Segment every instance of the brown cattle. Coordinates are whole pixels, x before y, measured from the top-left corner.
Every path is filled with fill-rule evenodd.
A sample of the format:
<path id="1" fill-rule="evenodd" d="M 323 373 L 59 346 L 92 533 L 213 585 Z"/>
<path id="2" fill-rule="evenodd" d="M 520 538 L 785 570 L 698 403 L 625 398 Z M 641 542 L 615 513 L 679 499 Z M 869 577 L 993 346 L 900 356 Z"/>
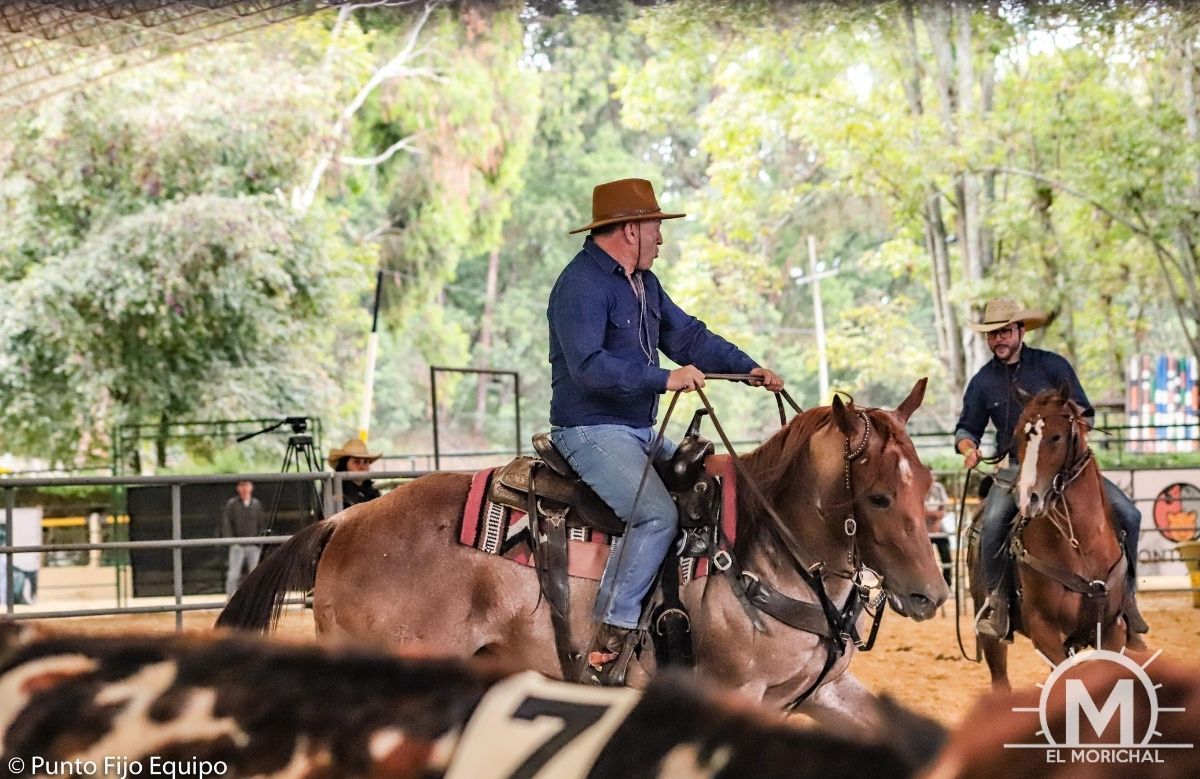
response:
<path id="1" fill-rule="evenodd" d="M 895 744 L 867 743 L 790 725 L 775 712 L 756 708 L 742 699 L 698 692 L 680 677 L 663 676 L 643 692 L 555 683 L 529 672 L 512 675 L 465 661 L 402 657 L 360 648 L 287 644 L 249 637 L 36 637 L 0 623 L 0 775 L 31 776 L 39 766 L 44 774 L 148 776 L 155 761 L 160 776 L 169 765 L 176 775 L 235 777 L 556 777 L 746 777 L 909 776 L 922 758 L 930 757 L 941 733 L 935 726 L 898 709 L 880 713 L 902 737 Z"/>
<path id="2" fill-rule="evenodd" d="M 1042 688 L 995 694 L 982 699 L 957 729 L 925 779 L 1008 779 L 1032 776 L 1051 779 L 1121 779 L 1132 776 L 1142 779 L 1193 779 L 1200 774 L 1200 666 L 1144 656 L 1138 655 L 1134 663 L 1143 667 L 1144 676 L 1116 662 L 1087 661 L 1065 671 L 1057 681 L 1053 675 Z M 1076 705 L 1085 698 L 1077 694 L 1072 704 L 1065 688 L 1066 679 L 1076 679 L 1086 690 L 1090 704 Z M 1042 709 L 1045 713 L 1045 727 L 1056 744 L 1051 746 L 1043 730 Z M 1044 688 L 1049 688 L 1044 707 L 1040 703 Z"/>

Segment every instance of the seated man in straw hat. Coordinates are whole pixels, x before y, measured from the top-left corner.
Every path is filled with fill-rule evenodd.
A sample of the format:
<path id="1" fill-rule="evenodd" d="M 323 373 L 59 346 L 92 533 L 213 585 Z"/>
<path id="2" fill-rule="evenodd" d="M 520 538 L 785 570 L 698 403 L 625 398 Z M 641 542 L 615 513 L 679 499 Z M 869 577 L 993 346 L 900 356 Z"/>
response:
<path id="1" fill-rule="evenodd" d="M 579 252 L 561 273 L 551 293 L 547 310 L 552 371 L 551 440 L 580 476 L 625 521 L 626 535 L 613 545 L 596 600 L 595 618 L 600 624 L 589 651 L 583 681 L 605 684 L 608 671 L 639 622 L 643 602 L 679 529 L 674 501 L 654 469 L 645 470 L 655 436 L 654 427 L 659 396 L 666 391 L 702 389 L 705 372 L 752 374 L 770 391 L 783 389 L 783 380 L 678 307 L 668 296 L 651 270 L 662 242 L 661 221 L 685 216 L 661 212 L 650 181 L 626 178 L 594 187 L 591 223 L 570 232 L 591 231 Z M 659 367 L 659 350 L 683 367 L 670 370 Z M 656 459 L 669 458 L 676 445 L 666 440 Z"/>
<path id="2" fill-rule="evenodd" d="M 996 452 L 1008 454 L 1008 464 L 999 471 L 986 498 L 981 519 L 982 528 L 980 552 L 989 599 L 975 621 L 978 633 L 1005 641 L 1009 632 L 1009 600 L 1005 581 L 1010 558 L 1003 548 L 1011 522 L 1018 512 L 1012 491 L 1019 471 L 1015 446 L 1010 447 L 1014 428 L 1025 406 L 1013 388 L 1020 388 L 1031 396 L 1045 390 L 1069 386 L 1072 399 L 1085 410 L 1084 415 L 1090 423 L 1095 413 L 1071 365 L 1061 355 L 1022 344 L 1025 332 L 1045 325 L 1046 317 L 1041 311 L 1025 309 L 1011 299 L 998 298 L 987 301 L 981 322 L 968 324 L 975 331 L 984 334 L 993 357 L 971 379 L 965 392 L 963 409 L 955 431 L 955 446 L 967 468 L 974 468 L 982 459 L 978 448 L 989 420 L 995 428 Z M 1104 491 L 1116 517 L 1124 531 L 1124 542 L 1128 563 L 1126 618 L 1137 634 L 1148 630 L 1138 611 L 1133 595 L 1141 514 L 1121 489 L 1105 478 Z"/>
<path id="3" fill-rule="evenodd" d="M 364 442 L 356 437 L 347 440 L 342 446 L 331 450 L 328 456 L 328 462 L 334 470 L 339 472 L 364 473 L 370 471 L 370 464 L 382 456 L 378 453 L 369 453 Z M 347 507 L 380 497 L 381 493 L 368 478 L 348 478 L 342 480 L 343 507 Z"/>

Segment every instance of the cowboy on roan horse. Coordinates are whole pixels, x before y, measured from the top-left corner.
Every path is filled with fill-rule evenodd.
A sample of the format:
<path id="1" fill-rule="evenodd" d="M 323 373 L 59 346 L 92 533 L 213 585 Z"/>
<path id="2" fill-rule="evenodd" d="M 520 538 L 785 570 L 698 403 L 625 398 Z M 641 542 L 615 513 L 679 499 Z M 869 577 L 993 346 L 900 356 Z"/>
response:
<path id="1" fill-rule="evenodd" d="M 587 656 L 584 681 L 604 682 L 604 667 L 614 662 L 640 620 L 643 601 L 679 529 L 677 509 L 659 475 L 645 465 L 651 454 L 658 398 L 663 392 L 703 388 L 705 372 L 752 374 L 770 391 L 782 390 L 784 381 L 675 305 L 651 270 L 661 242 L 660 222 L 685 215 L 662 213 L 649 180 L 624 179 L 595 186 L 591 222 L 570 232 L 591 231 L 578 255 L 563 269 L 548 299 L 549 357 L 552 366 L 551 441 L 576 472 L 625 523 L 626 535 L 613 545 L 596 600 L 595 618 L 600 624 Z M 683 367 L 669 371 L 659 366 L 659 350 Z M 671 458 L 676 445 L 665 439 L 655 459 Z"/>

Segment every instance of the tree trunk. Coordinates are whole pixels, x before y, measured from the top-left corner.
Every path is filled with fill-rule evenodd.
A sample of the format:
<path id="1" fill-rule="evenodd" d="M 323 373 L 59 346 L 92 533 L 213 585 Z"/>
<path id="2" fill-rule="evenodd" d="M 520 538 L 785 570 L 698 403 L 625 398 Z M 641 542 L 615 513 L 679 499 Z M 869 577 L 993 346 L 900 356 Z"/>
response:
<path id="1" fill-rule="evenodd" d="M 936 85 L 938 90 L 942 121 L 947 147 L 953 151 L 961 150 L 963 133 L 970 127 L 969 114 L 974 106 L 973 67 L 971 49 L 970 10 L 965 4 L 930 3 L 922 6 L 922 18 L 929 35 L 937 67 Z M 961 169 L 955 177 L 954 199 L 956 229 L 964 282 L 970 283 L 982 280 L 981 252 L 979 234 L 979 175 Z M 952 337 L 957 339 L 963 355 L 964 375 L 985 361 L 988 355 L 983 343 L 970 329 L 959 323 Z M 958 27 L 957 37 L 952 41 L 955 19 Z"/>
<path id="2" fill-rule="evenodd" d="M 1176 305 L 1181 311 L 1181 322 L 1195 358 L 1200 359 L 1200 323 L 1196 322 L 1200 314 L 1200 261 L 1196 249 L 1197 226 L 1200 222 L 1197 211 L 1200 205 L 1200 160 L 1192 170 L 1192 180 L 1187 189 L 1188 208 L 1180 208 L 1180 217 L 1173 235 L 1179 259 L 1178 263 L 1188 299 L 1176 301 Z M 1181 42 L 1180 75 L 1182 102 L 1181 110 L 1185 120 L 1185 135 L 1188 147 L 1195 149 L 1200 146 L 1200 114 L 1196 86 L 1196 29 L 1185 15 L 1177 17 Z"/>
<path id="3" fill-rule="evenodd" d="M 157 468 L 161 471 L 167 467 L 167 447 L 169 427 L 168 415 L 164 412 L 160 417 L 158 433 L 156 437 L 156 454 Z"/>
<path id="4" fill-rule="evenodd" d="M 969 137 L 973 129 L 982 126 L 976 103 L 972 27 L 972 8 L 962 0 L 957 0 L 952 7 L 955 37 L 955 57 L 958 107 L 957 114 L 958 146 L 962 149 L 964 137 Z M 982 188 L 979 174 L 972 171 L 969 165 L 960 172 L 959 203 L 960 244 L 964 269 L 964 278 L 969 281 L 983 280 L 984 268 L 981 228 L 982 218 L 981 198 Z M 963 334 L 972 349 L 972 365 L 982 364 L 987 356 L 979 337 L 965 328 Z"/>
<path id="5" fill-rule="evenodd" d="M 1196 57 L 1192 31 L 1185 27 L 1183 31 L 1181 73 L 1181 82 L 1184 99 L 1183 113 L 1185 118 L 1187 139 L 1194 149 L 1200 141 L 1200 110 L 1198 106 L 1196 86 Z M 1198 159 L 1193 174 L 1191 196 L 1193 204 L 1200 203 L 1200 159 Z"/>
<path id="6" fill-rule="evenodd" d="M 934 283 L 938 294 L 934 304 L 939 310 L 941 322 L 945 332 L 943 336 L 946 348 L 944 360 L 951 385 L 950 391 L 956 396 L 961 396 L 965 390 L 967 373 L 967 367 L 959 335 L 964 329 L 958 318 L 949 293 L 953 283 L 951 262 L 944 221 L 939 200 L 931 194 L 931 198 L 926 201 L 927 222 L 926 229 L 932 233 Z"/>
<path id="7" fill-rule="evenodd" d="M 982 272 L 986 274 L 995 262 L 997 254 L 995 237 L 989 223 L 996 199 L 996 173 L 988 168 L 981 175 L 982 188 L 981 193 L 981 222 L 979 226 L 981 255 L 980 259 Z M 994 57 L 986 56 L 981 60 L 980 85 L 980 118 L 986 127 L 989 121 L 994 107 L 995 80 L 996 73 Z M 987 5 L 988 16 L 995 19 L 1000 19 L 1000 3 L 994 0 Z M 991 159 L 993 146 L 989 139 L 984 148 L 985 157 Z"/>
<path id="8" fill-rule="evenodd" d="M 480 326 L 478 361 L 477 367 L 484 368 L 491 367 L 494 326 L 493 321 L 495 304 L 497 293 L 500 254 L 498 249 L 493 249 L 489 254 L 486 278 L 484 305 Z M 478 374 L 477 382 L 474 431 L 478 436 L 484 432 L 487 410 L 487 391 L 492 377 L 487 374 Z"/>
<path id="9" fill-rule="evenodd" d="M 941 209 L 940 194 L 930 185 L 926 190 L 926 200 L 922 211 L 926 251 L 930 258 L 932 298 L 939 353 L 951 384 L 950 393 L 960 396 L 965 386 L 965 369 L 960 339 L 960 326 L 949 295 L 952 282 L 947 235 Z M 911 2 L 904 2 L 902 6 L 903 24 L 906 40 L 902 47 L 905 77 L 903 82 L 910 113 L 918 117 L 926 113 L 921 84 L 924 74 L 917 39 L 914 9 Z"/>

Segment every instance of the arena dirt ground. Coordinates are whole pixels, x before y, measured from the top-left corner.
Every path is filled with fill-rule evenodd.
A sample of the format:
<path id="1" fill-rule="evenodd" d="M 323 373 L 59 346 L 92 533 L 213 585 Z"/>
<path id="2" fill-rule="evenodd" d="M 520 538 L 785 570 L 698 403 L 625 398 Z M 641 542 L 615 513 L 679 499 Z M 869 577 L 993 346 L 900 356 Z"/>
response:
<path id="1" fill-rule="evenodd" d="M 985 666 L 963 660 L 956 641 L 954 611 L 950 603 L 941 615 L 920 624 L 887 613 L 875 649 L 855 659 L 852 669 L 868 688 L 878 693 L 888 693 L 906 705 L 952 726 L 966 714 L 976 697 L 988 691 L 990 678 Z M 1166 656 L 1200 662 L 1200 609 L 1192 607 L 1189 593 L 1148 593 L 1140 595 L 1141 609 L 1152 629 L 1146 640 L 1152 649 L 1161 649 Z M 176 621 L 172 613 L 118 617 L 100 617 L 46 621 L 46 626 L 58 630 L 99 634 L 115 634 L 131 632 L 173 632 Z M 1025 638 L 1019 638 L 1009 652 L 1010 678 L 1015 686 L 1031 686 L 1045 680 L 1049 669 Z M 313 637 L 311 613 L 293 610 L 285 614 L 280 633 L 295 638 Z M 215 618 L 215 612 L 189 612 L 184 615 L 185 630 L 208 631 Z M 970 651 L 973 647 L 968 619 L 963 617 L 964 640 Z"/>

